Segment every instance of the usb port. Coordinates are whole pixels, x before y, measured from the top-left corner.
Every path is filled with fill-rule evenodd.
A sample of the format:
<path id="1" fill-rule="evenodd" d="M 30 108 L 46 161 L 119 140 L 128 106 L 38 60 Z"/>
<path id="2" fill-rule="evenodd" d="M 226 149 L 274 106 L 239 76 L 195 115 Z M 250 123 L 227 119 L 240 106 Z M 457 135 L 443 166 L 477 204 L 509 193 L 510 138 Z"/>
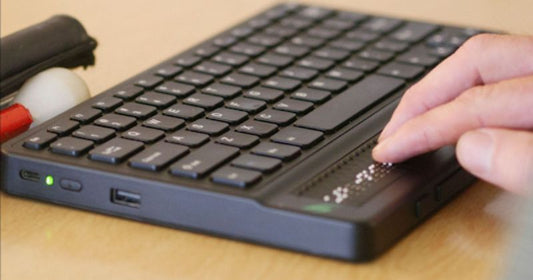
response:
<path id="1" fill-rule="evenodd" d="M 111 202 L 116 204 L 123 205 L 136 208 L 139 208 L 141 203 L 141 196 L 140 194 L 122 190 L 118 189 L 111 189 Z"/>
<path id="2" fill-rule="evenodd" d="M 40 174 L 36 172 L 22 169 L 19 174 L 22 179 L 29 181 L 36 182 L 40 182 L 41 178 Z"/>

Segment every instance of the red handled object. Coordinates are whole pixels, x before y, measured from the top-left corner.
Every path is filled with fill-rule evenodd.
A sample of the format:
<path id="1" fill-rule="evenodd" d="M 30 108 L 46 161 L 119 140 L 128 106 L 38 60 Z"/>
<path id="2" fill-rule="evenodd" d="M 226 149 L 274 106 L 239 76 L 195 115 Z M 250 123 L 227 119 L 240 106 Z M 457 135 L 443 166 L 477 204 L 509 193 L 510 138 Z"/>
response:
<path id="1" fill-rule="evenodd" d="M 27 130 L 30 126 L 33 121 L 31 114 L 27 108 L 20 104 L 15 104 L 0 111 L 0 128 L 1 132 L 0 137 L 0 143 L 4 142 L 17 135 Z"/>

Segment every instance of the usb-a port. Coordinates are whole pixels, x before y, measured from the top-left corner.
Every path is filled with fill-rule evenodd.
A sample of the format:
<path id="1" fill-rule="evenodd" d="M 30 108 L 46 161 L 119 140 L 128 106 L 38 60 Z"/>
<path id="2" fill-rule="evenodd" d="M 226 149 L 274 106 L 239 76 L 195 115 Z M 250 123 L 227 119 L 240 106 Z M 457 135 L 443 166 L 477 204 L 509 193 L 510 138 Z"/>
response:
<path id="1" fill-rule="evenodd" d="M 111 189 L 111 202 L 116 204 L 137 208 L 139 208 L 141 203 L 141 196 L 140 194 L 122 190 L 118 189 Z"/>

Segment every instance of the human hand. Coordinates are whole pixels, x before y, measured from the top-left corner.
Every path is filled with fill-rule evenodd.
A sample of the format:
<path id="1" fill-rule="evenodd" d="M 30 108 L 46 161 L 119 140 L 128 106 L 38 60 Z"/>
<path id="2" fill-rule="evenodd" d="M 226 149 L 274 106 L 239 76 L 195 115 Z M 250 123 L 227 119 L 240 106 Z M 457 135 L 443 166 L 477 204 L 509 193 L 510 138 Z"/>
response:
<path id="1" fill-rule="evenodd" d="M 391 119 L 380 136 L 379 143 L 373 151 L 374 160 L 385 162 L 399 162 L 416 155 L 436 149 L 446 145 L 457 143 L 456 154 L 459 162 L 464 168 L 480 178 L 518 193 L 533 192 L 533 37 L 523 36 L 481 34 L 470 39 L 452 55 L 406 92 Z"/>

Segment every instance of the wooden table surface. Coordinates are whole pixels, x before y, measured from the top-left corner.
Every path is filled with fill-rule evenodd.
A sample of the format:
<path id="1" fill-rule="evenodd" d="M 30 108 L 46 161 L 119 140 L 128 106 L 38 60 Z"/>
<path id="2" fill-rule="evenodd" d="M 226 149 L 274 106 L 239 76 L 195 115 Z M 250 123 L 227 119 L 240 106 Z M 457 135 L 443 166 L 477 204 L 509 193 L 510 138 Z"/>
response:
<path id="1" fill-rule="evenodd" d="M 1 212 L 1 249 L 0 278 L 4 280 L 43 279 L 336 279 L 492 279 L 498 276 L 505 259 L 506 229 L 517 198 L 483 182 L 478 182 L 377 260 L 362 264 L 354 264 L 171 229 L 13 197 L 2 192 L 0 196 Z M 5 35 L 56 14 L 63 13 L 75 16 L 100 43 L 96 51 L 96 67 L 76 71 L 88 84 L 93 95 L 190 46 L 235 24 L 276 3 L 268 0 L 178 1 L 121 1 L 1 0 L 1 36 Z M 533 32 L 532 0 L 447 0 L 439 1 L 411 0 L 382 0 L 364 1 L 330 0 L 313 3 L 344 9 L 453 24 L 474 26 L 524 34 Z"/>

